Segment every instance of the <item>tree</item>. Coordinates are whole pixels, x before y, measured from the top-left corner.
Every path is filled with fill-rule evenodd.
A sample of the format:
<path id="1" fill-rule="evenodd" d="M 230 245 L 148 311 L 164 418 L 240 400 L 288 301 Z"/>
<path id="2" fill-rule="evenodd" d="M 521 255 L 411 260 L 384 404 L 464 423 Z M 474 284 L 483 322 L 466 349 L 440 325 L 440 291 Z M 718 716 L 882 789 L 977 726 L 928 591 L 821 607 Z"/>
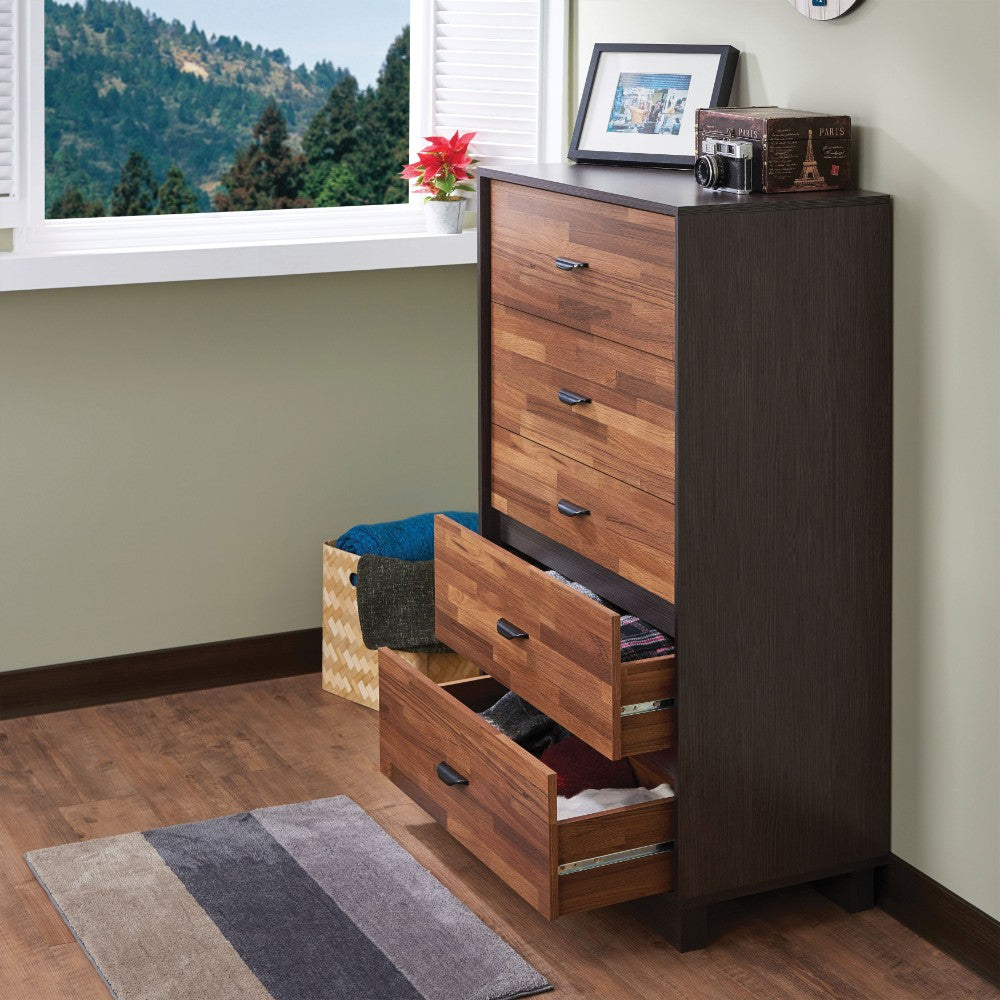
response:
<path id="1" fill-rule="evenodd" d="M 323 178 L 322 185 L 313 197 L 315 207 L 338 207 L 364 204 L 364 193 L 355 174 L 347 164 L 338 163 L 332 165 Z"/>
<path id="2" fill-rule="evenodd" d="M 80 189 L 73 185 L 69 185 L 53 203 L 48 214 L 48 218 L 55 219 L 90 218 L 103 217 L 105 213 L 104 205 L 100 200 L 86 201 Z"/>
<path id="3" fill-rule="evenodd" d="M 321 60 L 315 64 L 312 73 L 312 77 L 315 83 L 325 90 L 328 91 L 345 75 L 349 72 L 346 68 L 335 67 L 329 60 Z"/>
<path id="4" fill-rule="evenodd" d="M 188 184 L 182 171 L 175 164 L 168 169 L 164 183 L 159 188 L 155 214 L 162 215 L 196 213 L 200 211 L 198 204 L 198 195 Z"/>
<path id="5" fill-rule="evenodd" d="M 366 148 L 363 163 L 353 164 L 362 189 L 362 204 L 405 203 L 408 197 L 406 182 L 398 175 L 408 159 L 409 123 L 409 51 L 410 31 L 407 25 L 390 46 L 379 75 L 376 90 L 366 93 L 362 108 Z"/>
<path id="6" fill-rule="evenodd" d="M 279 106 L 272 98 L 266 105 L 258 122 L 254 127 L 250 144 L 238 152 L 231 168 L 224 173 L 220 182 L 220 189 L 213 200 L 216 211 L 244 211 L 312 207 L 309 199 L 302 196 L 305 162 L 302 154 L 295 154 L 289 145 L 287 124 Z"/>
<path id="7" fill-rule="evenodd" d="M 157 200 L 157 186 L 148 162 L 143 154 L 133 149 L 121 171 L 120 178 L 112 193 L 110 215 L 115 216 L 136 216 L 152 214 Z"/>
<path id="8" fill-rule="evenodd" d="M 332 88 L 323 107 L 313 117 L 303 137 L 303 151 L 309 168 L 338 162 L 346 155 L 354 151 L 358 144 L 359 114 L 359 90 L 357 80 L 349 72 Z"/>
<path id="9" fill-rule="evenodd" d="M 333 86 L 323 107 L 312 118 L 303 138 L 303 150 L 307 167 L 305 190 L 308 196 L 321 205 L 357 204 L 354 200 L 319 201 L 318 196 L 327 184 L 332 171 L 343 166 L 342 161 L 357 150 L 363 137 L 359 132 L 361 125 L 358 83 L 351 74 L 347 74 Z"/>
<path id="10" fill-rule="evenodd" d="M 406 26 L 389 48 L 375 87 L 359 92 L 356 80 L 348 72 L 334 84 L 323 108 L 314 116 L 302 140 L 307 167 L 304 192 L 319 207 L 396 203 L 406 203 L 407 183 L 398 176 L 408 157 L 409 121 L 409 30 Z"/>

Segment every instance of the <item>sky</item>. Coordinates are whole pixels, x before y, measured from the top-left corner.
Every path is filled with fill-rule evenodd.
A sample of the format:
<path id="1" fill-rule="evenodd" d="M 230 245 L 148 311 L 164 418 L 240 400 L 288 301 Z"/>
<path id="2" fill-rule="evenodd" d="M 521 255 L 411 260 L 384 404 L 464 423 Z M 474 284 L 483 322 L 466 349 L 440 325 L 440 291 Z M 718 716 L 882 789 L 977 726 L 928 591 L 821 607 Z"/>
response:
<path id="1" fill-rule="evenodd" d="M 327 59 L 335 65 L 348 67 L 362 86 L 374 83 L 389 45 L 409 19 L 409 0 L 253 0 L 154 0 L 132 0 L 135 5 L 168 21 L 177 19 L 189 27 L 193 19 L 208 35 L 237 35 L 242 40 L 271 49 L 282 48 L 290 57 L 294 67 L 304 62 L 310 69 L 318 60 Z"/>

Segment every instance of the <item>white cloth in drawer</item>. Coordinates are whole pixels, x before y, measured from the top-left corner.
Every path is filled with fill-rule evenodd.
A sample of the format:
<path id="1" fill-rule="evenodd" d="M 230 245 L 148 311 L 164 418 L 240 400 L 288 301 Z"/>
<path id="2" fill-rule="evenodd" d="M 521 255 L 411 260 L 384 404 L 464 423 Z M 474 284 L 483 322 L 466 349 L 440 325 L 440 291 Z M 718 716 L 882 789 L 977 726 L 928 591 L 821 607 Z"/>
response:
<path id="1" fill-rule="evenodd" d="M 570 798 L 557 795 L 557 820 L 569 819 L 653 800 L 673 798 L 674 794 L 672 787 L 667 783 L 663 783 L 650 790 L 644 787 L 626 788 L 587 789 Z"/>

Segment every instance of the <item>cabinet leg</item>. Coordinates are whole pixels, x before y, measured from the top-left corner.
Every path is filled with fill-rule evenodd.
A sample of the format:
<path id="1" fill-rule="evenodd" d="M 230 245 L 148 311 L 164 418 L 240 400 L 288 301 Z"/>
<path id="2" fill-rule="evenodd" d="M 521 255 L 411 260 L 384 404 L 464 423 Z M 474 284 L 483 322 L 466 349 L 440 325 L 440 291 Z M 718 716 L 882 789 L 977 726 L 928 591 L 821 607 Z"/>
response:
<path id="1" fill-rule="evenodd" d="M 708 905 L 698 905 L 681 909 L 670 893 L 663 896 L 650 896 L 627 905 L 639 919 L 665 938 L 681 953 L 701 949 L 709 944 Z"/>
<path id="2" fill-rule="evenodd" d="M 814 884 L 818 891 L 850 913 L 855 913 L 873 908 L 875 889 L 875 869 L 864 870 L 821 880 Z"/>
<path id="3" fill-rule="evenodd" d="M 679 952 L 685 952 L 699 950 L 706 947 L 709 943 L 708 918 L 708 905 L 700 905 L 689 908 L 678 910 L 674 932 L 670 939 Z"/>

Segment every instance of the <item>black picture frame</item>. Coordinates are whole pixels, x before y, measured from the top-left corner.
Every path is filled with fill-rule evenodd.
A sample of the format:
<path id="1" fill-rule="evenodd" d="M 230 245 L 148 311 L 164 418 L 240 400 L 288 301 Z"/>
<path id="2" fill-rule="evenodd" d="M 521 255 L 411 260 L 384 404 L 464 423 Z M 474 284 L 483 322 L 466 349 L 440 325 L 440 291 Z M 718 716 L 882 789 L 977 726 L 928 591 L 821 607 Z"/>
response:
<path id="1" fill-rule="evenodd" d="M 723 107 L 729 102 L 739 57 L 739 50 L 729 45 L 640 44 L 598 43 L 594 47 L 567 157 L 576 162 L 692 168 L 696 157 L 693 134 L 693 120 L 696 107 Z M 607 63 L 613 59 L 616 67 L 627 66 L 629 53 L 637 56 L 636 63 L 647 67 L 655 63 L 660 74 L 670 74 L 672 63 L 693 68 L 693 64 L 704 61 L 693 89 L 702 96 L 697 105 L 688 108 L 686 90 L 683 110 L 676 120 L 677 132 L 656 133 L 650 130 L 658 127 L 664 119 L 635 121 L 635 117 L 642 109 L 627 108 L 630 118 L 622 119 L 621 131 L 613 130 L 617 105 L 624 93 L 620 76 L 614 86 L 614 102 L 607 106 L 608 88 L 613 79 Z M 650 75 L 648 69 L 628 75 Z M 601 94 L 595 95 L 595 84 L 600 86 Z M 689 57 L 710 57 L 706 60 L 696 60 Z M 652 151 L 643 150 L 643 146 L 653 146 Z M 663 55 L 663 60 L 648 58 Z M 601 140 L 608 139 L 601 149 Z M 601 98 L 605 103 L 595 106 Z"/>

